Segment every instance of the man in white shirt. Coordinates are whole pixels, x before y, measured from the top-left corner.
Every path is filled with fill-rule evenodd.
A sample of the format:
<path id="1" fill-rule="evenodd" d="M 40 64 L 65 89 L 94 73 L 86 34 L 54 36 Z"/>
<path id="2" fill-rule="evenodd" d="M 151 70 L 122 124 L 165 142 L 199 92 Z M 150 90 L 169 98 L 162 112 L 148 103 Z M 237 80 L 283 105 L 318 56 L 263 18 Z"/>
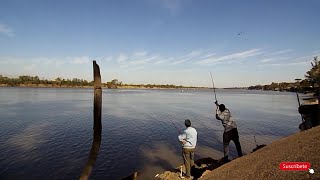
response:
<path id="1" fill-rule="evenodd" d="M 215 103 L 217 107 L 216 114 L 216 119 L 221 121 L 224 127 L 223 139 L 224 155 L 224 160 L 227 161 L 228 161 L 229 149 L 229 144 L 231 140 L 234 142 L 238 153 L 239 158 L 240 157 L 243 155 L 242 152 L 237 129 L 237 126 L 233 118 L 230 117 L 232 117 L 230 112 L 229 109 L 226 108 L 224 104 L 220 104 L 220 106 L 216 101 Z"/>
<path id="2" fill-rule="evenodd" d="M 194 150 L 196 146 L 197 140 L 197 132 L 195 128 L 191 127 L 191 121 L 188 119 L 186 119 L 185 122 L 185 126 L 187 127 L 183 132 L 183 133 L 178 136 L 179 141 L 182 143 L 183 150 L 182 151 L 184 162 L 184 164 L 186 168 L 186 178 L 191 178 L 191 167 L 194 166 Z"/>

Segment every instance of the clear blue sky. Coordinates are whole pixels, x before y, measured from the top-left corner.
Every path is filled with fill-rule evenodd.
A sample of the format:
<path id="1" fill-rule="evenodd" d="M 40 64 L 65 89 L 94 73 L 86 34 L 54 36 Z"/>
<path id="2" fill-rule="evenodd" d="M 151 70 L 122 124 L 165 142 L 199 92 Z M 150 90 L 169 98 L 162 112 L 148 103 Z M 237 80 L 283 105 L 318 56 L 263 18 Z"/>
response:
<path id="1" fill-rule="evenodd" d="M 100 66 L 103 82 L 116 78 L 126 83 L 150 83 L 207 86 L 211 86 L 209 71 L 213 74 L 215 82 L 218 87 L 226 87 L 245 86 L 275 82 L 292 81 L 296 78 L 302 78 L 309 68 L 313 56 L 320 55 L 320 0 L 283 0 L 253 1 L 177 0 L 116 0 L 112 1 L 56 0 L 0 0 L 0 74 L 13 77 L 20 75 L 37 75 L 42 78 L 52 79 L 57 77 L 70 78 L 74 77 L 92 80 L 92 59 L 96 59 Z"/>

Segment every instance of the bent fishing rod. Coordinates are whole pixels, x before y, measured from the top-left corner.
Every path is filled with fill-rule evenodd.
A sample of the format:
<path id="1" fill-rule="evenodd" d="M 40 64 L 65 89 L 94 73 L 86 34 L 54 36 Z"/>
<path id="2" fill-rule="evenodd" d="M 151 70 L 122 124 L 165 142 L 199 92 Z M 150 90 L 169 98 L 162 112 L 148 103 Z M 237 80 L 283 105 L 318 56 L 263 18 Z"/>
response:
<path id="1" fill-rule="evenodd" d="M 216 95 L 214 83 L 211 71 L 210 74 L 212 82 L 214 92 L 215 98 L 215 103 L 219 102 L 218 101 Z M 217 107 L 216 112 L 217 114 L 218 109 Z M 217 104 L 216 103 L 216 105 L 217 105 Z"/>
<path id="2" fill-rule="evenodd" d="M 213 77 L 212 78 L 212 73 L 210 71 L 210 74 L 212 82 L 214 93 L 216 102 L 218 102 L 216 95 L 214 84 Z"/>

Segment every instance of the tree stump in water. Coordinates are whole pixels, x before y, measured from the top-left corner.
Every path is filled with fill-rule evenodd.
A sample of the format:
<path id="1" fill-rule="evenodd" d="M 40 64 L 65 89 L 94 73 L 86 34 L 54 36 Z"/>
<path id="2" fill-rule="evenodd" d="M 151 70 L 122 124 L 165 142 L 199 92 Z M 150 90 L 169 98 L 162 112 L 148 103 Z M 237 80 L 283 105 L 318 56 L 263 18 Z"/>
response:
<path id="1" fill-rule="evenodd" d="M 89 177 L 92 171 L 94 165 L 96 161 L 99 151 L 101 143 L 101 139 L 102 125 L 101 121 L 102 101 L 102 95 L 101 82 L 100 69 L 96 61 L 93 61 L 94 83 L 94 102 L 93 117 L 94 121 L 93 128 L 94 132 L 93 133 L 93 141 L 88 160 L 83 170 L 79 179 L 82 180 L 87 180 Z"/>

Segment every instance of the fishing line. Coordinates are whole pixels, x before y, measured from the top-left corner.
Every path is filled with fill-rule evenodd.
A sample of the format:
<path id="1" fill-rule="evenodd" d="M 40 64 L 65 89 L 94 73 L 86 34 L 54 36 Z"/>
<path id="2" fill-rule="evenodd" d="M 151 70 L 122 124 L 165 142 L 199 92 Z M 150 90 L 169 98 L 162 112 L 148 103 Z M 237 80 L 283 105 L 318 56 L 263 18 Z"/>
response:
<path id="1" fill-rule="evenodd" d="M 180 130 L 179 130 L 170 118 L 169 117 L 170 122 L 171 122 L 178 132 L 180 134 L 181 134 Z"/>

